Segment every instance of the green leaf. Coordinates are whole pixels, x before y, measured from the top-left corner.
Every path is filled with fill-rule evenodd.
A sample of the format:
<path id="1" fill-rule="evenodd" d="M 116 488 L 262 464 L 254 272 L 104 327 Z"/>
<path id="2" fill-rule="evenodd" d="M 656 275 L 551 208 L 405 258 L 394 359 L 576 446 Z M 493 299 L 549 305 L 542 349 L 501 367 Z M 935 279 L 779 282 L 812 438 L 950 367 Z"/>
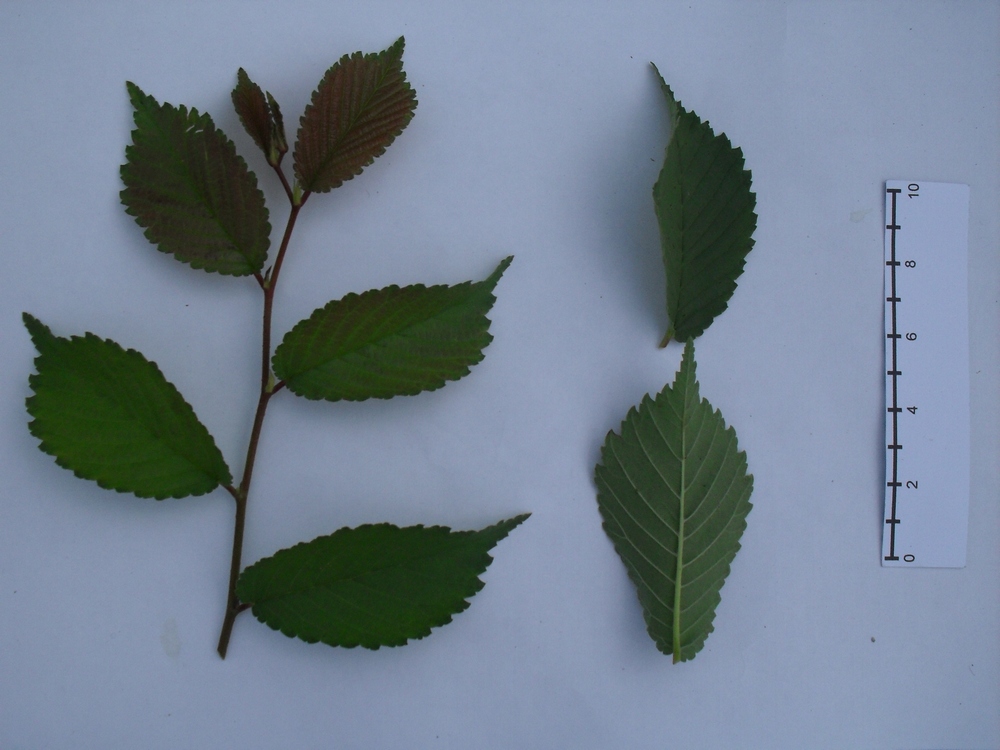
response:
<path id="1" fill-rule="evenodd" d="M 238 82 L 232 93 L 232 98 L 235 109 L 245 129 L 262 151 L 270 164 L 275 167 L 288 150 L 280 107 L 268 91 L 266 96 L 259 86 L 251 80 L 242 67 L 238 71 Z"/>
<path id="2" fill-rule="evenodd" d="M 311 399 L 360 400 L 407 395 L 442 387 L 448 380 L 456 380 L 469 373 L 469 368 L 483 359 L 482 349 L 492 340 L 486 315 L 495 301 L 492 291 L 513 258 L 507 257 L 485 281 L 464 283 L 453 286 L 394 286 L 346 296 L 319 309 L 288 332 L 272 358 L 275 373 L 294 393 Z"/>
<path id="3" fill-rule="evenodd" d="M 672 129 L 663 167 L 653 191 L 667 279 L 667 308 L 670 324 L 662 345 L 672 338 L 686 342 L 699 336 L 726 307 L 737 285 L 736 280 L 743 272 L 745 260 L 754 243 L 752 235 L 756 227 L 756 196 L 751 190 L 751 172 L 745 169 L 742 150 L 733 147 L 725 134 L 715 135 L 709 124 L 685 109 L 674 97 L 668 85 L 659 77 L 667 102 Z"/>
<path id="4" fill-rule="evenodd" d="M 314 93 L 301 119 L 294 153 L 295 173 L 304 192 L 327 192 L 357 175 L 388 147 L 410 121 L 417 104 L 415 93 L 407 82 L 402 67 L 404 40 L 401 36 L 391 47 L 379 53 L 345 55 L 327 71 Z"/>
<path id="5" fill-rule="evenodd" d="M 212 437 L 174 386 L 165 379 L 158 367 L 134 350 L 125 350 L 113 341 L 100 339 L 92 334 L 68 339 L 55 336 L 39 321 L 25 312 L 22 318 L 40 355 L 34 360 L 37 372 L 28 379 L 34 395 L 27 399 L 30 432 L 41 441 L 40 449 L 56 458 L 57 463 L 80 477 L 96 481 L 101 487 L 158 499 L 203 494 L 232 481 L 231 474 Z"/>
<path id="6" fill-rule="evenodd" d="M 125 188 L 120 194 L 127 211 L 145 231 L 145 236 L 161 250 L 196 268 L 237 276 L 257 273 L 263 268 L 270 242 L 270 226 L 262 192 L 258 189 L 256 179 L 223 131 L 216 129 L 209 115 L 168 104 L 161 105 L 130 82 L 126 84 L 135 110 L 131 145 L 126 148 L 126 163 L 120 169 Z"/>
<path id="7" fill-rule="evenodd" d="M 493 559 L 487 552 L 529 516 L 523 514 L 478 531 L 452 531 L 445 527 L 399 527 L 386 523 L 347 528 L 279 552 L 248 567 L 239 578 L 236 596 L 263 622 L 286 635 L 312 643 L 321 641 L 332 646 L 377 648 L 404 645 L 408 640 L 429 636 L 431 628 L 451 622 L 452 615 L 468 608 L 468 599 L 485 585 L 479 578 Z"/>
<path id="8" fill-rule="evenodd" d="M 677 379 L 652 399 L 646 395 L 638 409 L 632 408 L 622 425 L 621 434 L 609 433 L 602 449 L 602 463 L 596 467 L 598 502 L 606 530 L 637 588 L 649 634 L 661 652 L 673 655 L 675 662 L 694 658 L 711 631 L 721 589 L 736 554 L 751 506 L 752 475 L 747 474 L 746 454 L 738 449 L 735 431 L 725 423 L 721 414 L 699 395 L 693 344 L 688 340 Z"/>

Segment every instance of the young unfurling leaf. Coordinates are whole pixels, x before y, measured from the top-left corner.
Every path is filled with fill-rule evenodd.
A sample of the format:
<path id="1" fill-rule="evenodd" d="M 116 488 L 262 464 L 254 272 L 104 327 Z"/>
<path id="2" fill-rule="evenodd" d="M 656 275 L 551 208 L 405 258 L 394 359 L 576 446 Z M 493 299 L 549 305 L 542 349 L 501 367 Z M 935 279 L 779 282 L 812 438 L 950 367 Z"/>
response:
<path id="1" fill-rule="evenodd" d="M 512 259 L 505 258 L 490 277 L 478 283 L 467 282 L 453 286 L 396 286 L 346 296 L 319 309 L 287 333 L 273 358 L 274 373 L 296 394 L 312 399 L 359 400 L 407 395 L 442 387 L 448 380 L 456 380 L 469 373 L 469 367 L 483 360 L 482 350 L 492 341 L 487 314 L 494 302 L 493 290 Z"/>
<path id="2" fill-rule="evenodd" d="M 653 190 L 656 213 L 659 223 L 667 283 L 667 307 L 669 326 L 663 345 L 673 338 L 683 342 L 698 337 L 726 307 L 736 287 L 736 279 L 742 274 L 746 257 L 754 243 L 752 235 L 756 227 L 756 196 L 751 190 L 751 172 L 745 169 L 742 150 L 733 147 L 725 134 L 716 135 L 708 123 L 683 107 L 660 76 L 661 87 L 667 102 L 672 131 L 666 150 L 665 162 Z"/>
<path id="3" fill-rule="evenodd" d="M 327 192 L 357 175 L 389 146 L 409 122 L 417 105 L 415 93 L 407 82 L 402 67 L 404 40 L 401 36 L 391 47 L 379 53 L 345 55 L 326 72 L 301 119 L 294 152 L 295 172 L 303 192 Z"/>
<path id="4" fill-rule="evenodd" d="M 159 103 L 132 83 L 127 83 L 130 99 L 135 109 L 132 142 L 126 149 L 126 163 L 120 169 L 125 186 L 120 195 L 126 210 L 145 231 L 146 237 L 160 249 L 197 268 L 235 276 L 254 274 L 263 268 L 270 242 L 270 226 L 262 192 L 258 189 L 256 178 L 236 151 L 232 141 L 216 127 L 210 117 L 195 110 Z"/>
<path id="5" fill-rule="evenodd" d="M 242 67 L 238 71 L 238 82 L 232 93 L 232 99 L 238 115 L 245 129 L 262 151 L 270 164 L 276 167 L 288 149 L 281 112 L 277 103 L 268 91 L 266 95 L 249 77 Z"/>
<path id="6" fill-rule="evenodd" d="M 453 615 L 469 607 L 467 600 L 485 585 L 479 578 L 493 559 L 487 552 L 528 517 L 526 513 L 478 531 L 452 531 L 446 527 L 398 527 L 387 523 L 348 528 L 281 551 L 248 567 L 240 577 L 236 593 L 259 620 L 291 637 L 338 646 L 376 649 L 382 646 L 398 646 L 430 634 L 430 629 L 450 622 Z"/>
<path id="7" fill-rule="evenodd" d="M 40 321 L 25 313 L 24 322 L 39 353 L 35 361 L 37 372 L 28 379 L 34 394 L 27 401 L 31 433 L 41 441 L 40 448 L 56 458 L 58 464 L 106 488 L 158 499 L 203 494 L 232 481 L 228 467 L 210 434 L 174 386 L 165 379 L 158 367 L 134 350 L 125 350 L 113 341 L 101 339 L 92 334 L 68 339 L 54 336 Z"/>
<path id="8" fill-rule="evenodd" d="M 653 399 L 646 395 L 639 407 L 631 409 L 618 434 L 609 433 L 602 450 L 602 464 L 597 465 L 598 502 L 605 528 L 638 591 L 649 633 L 662 653 L 673 654 L 673 662 L 690 660 L 699 652 L 711 631 L 721 590 L 745 528 L 754 478 L 747 473 L 746 454 L 738 449 L 735 431 L 726 425 L 721 414 L 699 395 L 693 344 L 688 342 L 673 386 L 667 386 Z"/>

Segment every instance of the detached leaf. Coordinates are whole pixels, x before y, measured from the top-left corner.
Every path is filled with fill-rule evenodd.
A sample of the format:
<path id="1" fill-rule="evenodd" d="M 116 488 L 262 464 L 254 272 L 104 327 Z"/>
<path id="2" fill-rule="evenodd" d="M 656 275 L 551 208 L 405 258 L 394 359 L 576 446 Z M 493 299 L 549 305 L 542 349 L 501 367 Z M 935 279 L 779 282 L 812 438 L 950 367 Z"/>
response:
<path id="1" fill-rule="evenodd" d="M 158 367 L 134 350 L 125 350 L 113 341 L 100 339 L 92 334 L 68 339 L 55 336 L 39 321 L 25 312 L 23 320 L 40 355 L 34 360 L 37 371 L 29 380 L 34 395 L 27 399 L 27 410 L 34 420 L 28 423 L 31 433 L 41 441 L 40 449 L 56 458 L 57 463 L 80 477 L 96 481 L 101 487 L 158 499 L 204 494 L 233 480 L 227 466 L 213 439 L 174 386 L 165 379 Z"/>
<path id="2" fill-rule="evenodd" d="M 721 414 L 699 395 L 693 344 L 688 341 L 676 380 L 653 399 L 646 395 L 638 409 L 631 409 L 619 434 L 609 433 L 602 451 L 602 464 L 596 467 L 598 502 L 605 528 L 638 591 L 649 633 L 662 653 L 673 654 L 675 663 L 695 657 L 711 630 L 720 591 L 737 551 L 751 506 L 752 476 L 747 473 L 746 453 L 738 450 L 735 431 L 726 425 Z"/>
<path id="3" fill-rule="evenodd" d="M 656 212 L 659 222 L 667 282 L 667 308 L 670 324 L 663 345 L 673 338 L 686 342 L 699 336 L 726 307 L 737 285 L 736 280 L 743 272 L 745 260 L 754 243 L 752 235 L 756 227 L 756 196 L 751 190 L 751 172 L 745 169 L 742 150 L 733 147 L 725 134 L 716 135 L 708 123 L 683 108 L 660 76 L 672 124 L 672 134 L 666 150 L 665 162 L 653 191 Z"/>
<path id="4" fill-rule="evenodd" d="M 241 67 L 238 71 L 238 82 L 232 93 L 232 100 L 237 113 L 245 129 L 262 151 L 272 166 L 276 166 L 288 149 L 285 134 L 282 115 L 277 103 L 269 92 L 266 96 L 259 86 L 251 80 Z"/>
<path id="5" fill-rule="evenodd" d="M 430 634 L 430 629 L 451 622 L 452 615 L 468 608 L 468 599 L 485 585 L 479 578 L 492 560 L 488 552 L 527 517 L 526 513 L 481 530 L 454 532 L 445 527 L 399 527 L 385 523 L 345 529 L 281 551 L 250 566 L 240 576 L 236 594 L 243 603 L 251 605 L 254 615 L 272 628 L 311 643 L 321 641 L 332 646 L 378 648 L 382 646 L 398 646 Z"/>
<path id="6" fill-rule="evenodd" d="M 456 380 L 469 373 L 469 367 L 484 359 L 482 351 L 490 342 L 488 312 L 495 301 L 492 291 L 513 258 L 507 257 L 489 278 L 477 283 L 467 282 L 453 286 L 393 286 L 360 294 L 350 294 L 319 309 L 288 332 L 272 358 L 275 373 L 294 393 L 311 399 L 360 400 L 407 395 L 442 387 L 448 380 Z"/>
<path id="7" fill-rule="evenodd" d="M 301 118 L 294 155 L 295 172 L 304 192 L 327 192 L 357 175 L 389 146 L 409 122 L 417 105 L 415 93 L 407 82 L 401 60 L 405 40 L 401 37 L 391 47 L 379 53 L 345 55 L 326 72 Z"/>
<path id="8" fill-rule="evenodd" d="M 265 262 L 270 241 L 270 226 L 262 192 L 258 189 L 256 179 L 223 131 L 216 129 L 209 115 L 159 102 L 128 82 L 129 94 L 134 107 L 136 128 L 132 133 L 133 143 L 125 149 L 127 162 L 121 168 L 121 177 L 126 187 L 120 194 L 127 211 L 145 231 L 145 236 L 160 249 L 197 268 L 229 275 L 247 275 L 259 272 Z"/>

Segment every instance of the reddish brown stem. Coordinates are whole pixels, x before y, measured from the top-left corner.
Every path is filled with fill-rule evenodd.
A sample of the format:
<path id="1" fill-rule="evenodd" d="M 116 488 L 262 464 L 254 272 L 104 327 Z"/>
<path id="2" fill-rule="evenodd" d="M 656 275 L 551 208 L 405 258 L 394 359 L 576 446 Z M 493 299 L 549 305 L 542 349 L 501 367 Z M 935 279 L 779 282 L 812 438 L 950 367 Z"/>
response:
<path id="1" fill-rule="evenodd" d="M 242 479 L 238 488 L 226 486 L 236 503 L 236 511 L 229 583 L 226 610 L 218 646 L 220 657 L 225 658 L 234 623 L 238 614 L 249 607 L 239 601 L 235 591 L 242 565 L 241 561 L 247 502 L 257 450 L 268 403 L 271 397 L 283 386 L 283 382 L 275 384 L 270 364 L 271 354 L 271 324 L 274 293 L 282 264 L 298 214 L 305 199 L 294 205 L 292 192 L 280 169 L 276 169 L 281 177 L 292 206 L 281 243 L 271 271 L 265 276 L 255 275 L 264 292 L 260 394 L 249 441 Z"/>
<path id="2" fill-rule="evenodd" d="M 280 160 L 278 165 L 272 165 L 279 178 L 288 198 L 290 202 L 294 204 L 293 191 L 284 174 L 280 166 Z"/>

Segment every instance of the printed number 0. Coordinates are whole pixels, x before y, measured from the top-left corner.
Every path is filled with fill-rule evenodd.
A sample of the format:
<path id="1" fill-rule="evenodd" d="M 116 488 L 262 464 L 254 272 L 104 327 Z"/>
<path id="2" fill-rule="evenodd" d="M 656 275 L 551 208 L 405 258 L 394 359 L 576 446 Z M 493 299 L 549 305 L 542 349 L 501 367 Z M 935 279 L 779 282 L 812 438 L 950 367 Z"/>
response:
<path id="1" fill-rule="evenodd" d="M 904 562 L 913 562 L 915 561 L 915 557 L 911 554 L 908 554 L 903 557 Z"/>

